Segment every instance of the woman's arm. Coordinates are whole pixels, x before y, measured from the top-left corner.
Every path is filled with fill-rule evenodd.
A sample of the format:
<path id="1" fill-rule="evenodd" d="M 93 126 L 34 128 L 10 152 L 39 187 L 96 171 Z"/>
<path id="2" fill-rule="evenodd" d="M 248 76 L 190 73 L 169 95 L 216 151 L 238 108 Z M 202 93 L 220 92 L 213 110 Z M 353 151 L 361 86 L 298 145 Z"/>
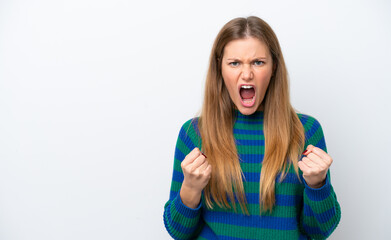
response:
<path id="1" fill-rule="evenodd" d="M 182 168 L 187 169 L 195 166 L 194 170 L 202 166 L 205 167 L 205 158 L 201 157 L 198 158 L 200 152 L 197 147 L 198 145 L 198 138 L 190 120 L 182 126 L 179 134 L 175 150 L 174 167 L 170 193 L 170 198 L 164 206 L 164 224 L 169 234 L 175 239 L 191 239 L 195 237 L 202 228 L 203 222 L 200 217 L 202 208 L 200 199 L 202 189 L 198 191 L 194 189 L 194 185 L 184 183 L 184 173 Z"/>
<path id="2" fill-rule="evenodd" d="M 304 232 L 312 238 L 315 239 L 325 239 L 330 236 L 337 226 L 340 220 L 341 216 L 341 212 L 339 203 L 338 203 L 336 195 L 330 182 L 330 171 L 327 174 L 325 185 L 319 188 L 315 189 L 308 186 L 303 179 L 305 186 L 303 200 L 303 208 L 301 214 L 301 226 Z"/>
<path id="3" fill-rule="evenodd" d="M 306 132 L 306 146 L 312 150 L 313 154 L 307 155 L 305 165 L 301 162 L 301 179 L 305 186 L 303 196 L 303 206 L 300 220 L 301 230 L 307 235 L 314 239 L 325 239 L 330 236 L 339 223 L 341 216 L 341 210 L 335 193 L 331 184 L 329 167 L 332 161 L 330 156 L 327 154 L 327 150 L 325 140 L 321 126 L 317 120 L 309 116 L 304 125 Z M 317 148 L 313 150 L 313 145 Z"/>

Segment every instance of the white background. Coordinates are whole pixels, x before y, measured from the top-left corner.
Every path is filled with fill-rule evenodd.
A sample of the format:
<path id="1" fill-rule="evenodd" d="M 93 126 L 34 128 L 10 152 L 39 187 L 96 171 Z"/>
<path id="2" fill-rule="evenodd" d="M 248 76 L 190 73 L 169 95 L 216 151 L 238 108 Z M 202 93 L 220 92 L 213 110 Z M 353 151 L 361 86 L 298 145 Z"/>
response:
<path id="1" fill-rule="evenodd" d="M 385 239 L 390 236 L 390 158 L 391 46 L 391 1 L 314 1 L 310 0 L 282 1 L 177 1 L 63 0 L 0 0 L 0 240 L 125 239 L 170 239 L 163 225 L 163 207 L 169 196 L 175 144 L 180 127 L 185 121 L 195 116 L 201 107 L 204 83 L 209 55 L 214 38 L 221 27 L 232 18 L 253 15 L 261 17 L 271 25 L 279 38 L 290 74 L 291 100 L 297 110 L 315 117 L 322 124 L 329 153 L 335 159 L 331 169 L 333 185 L 342 208 L 342 220 L 330 239 Z"/>

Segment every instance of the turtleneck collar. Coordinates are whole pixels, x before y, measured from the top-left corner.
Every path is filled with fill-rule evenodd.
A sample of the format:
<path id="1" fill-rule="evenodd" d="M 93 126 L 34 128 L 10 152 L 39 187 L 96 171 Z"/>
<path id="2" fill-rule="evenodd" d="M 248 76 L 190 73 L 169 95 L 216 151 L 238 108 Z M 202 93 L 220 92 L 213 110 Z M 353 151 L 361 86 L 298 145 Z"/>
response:
<path id="1" fill-rule="evenodd" d="M 238 109 L 235 109 L 234 111 L 235 117 L 236 115 L 237 120 L 251 122 L 263 121 L 264 115 L 264 111 L 257 111 L 250 115 L 245 115 L 241 113 Z"/>

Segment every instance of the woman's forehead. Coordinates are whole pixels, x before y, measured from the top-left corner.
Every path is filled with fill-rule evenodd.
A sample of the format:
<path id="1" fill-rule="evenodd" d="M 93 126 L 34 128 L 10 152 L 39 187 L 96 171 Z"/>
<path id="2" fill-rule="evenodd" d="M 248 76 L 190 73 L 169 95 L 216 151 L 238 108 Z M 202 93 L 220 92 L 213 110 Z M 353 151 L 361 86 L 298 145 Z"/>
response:
<path id="1" fill-rule="evenodd" d="M 267 58 L 270 56 L 270 52 L 266 44 L 258 39 L 253 37 L 248 37 L 250 38 L 238 39 L 231 41 L 225 46 L 223 56 L 225 58 Z"/>

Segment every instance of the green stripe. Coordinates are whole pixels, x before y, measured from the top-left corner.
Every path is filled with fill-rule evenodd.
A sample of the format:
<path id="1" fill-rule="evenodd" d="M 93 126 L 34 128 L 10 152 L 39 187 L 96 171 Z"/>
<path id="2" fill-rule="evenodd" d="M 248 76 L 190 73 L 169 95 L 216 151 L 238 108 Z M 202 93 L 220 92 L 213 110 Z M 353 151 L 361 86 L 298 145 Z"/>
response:
<path id="1" fill-rule="evenodd" d="M 307 121 L 303 126 L 305 130 L 305 132 L 308 132 L 311 128 L 314 123 L 314 117 L 313 119 L 310 115 L 307 120 Z"/>
<path id="2" fill-rule="evenodd" d="M 181 153 L 185 155 L 185 156 L 192 150 L 190 149 L 189 149 L 185 143 L 179 138 L 178 139 L 177 143 L 176 148 L 181 151 Z"/>
<path id="3" fill-rule="evenodd" d="M 264 135 L 256 135 L 240 134 L 234 134 L 235 139 L 242 140 L 265 140 Z"/>
<path id="4" fill-rule="evenodd" d="M 320 141 L 323 136 L 322 130 L 320 126 L 315 132 L 308 140 L 308 142 L 309 142 L 314 145 L 315 145 Z"/>
<path id="5" fill-rule="evenodd" d="M 179 171 L 177 172 L 182 172 L 181 163 L 178 159 L 174 158 L 174 170 Z"/>
<path id="6" fill-rule="evenodd" d="M 182 184 L 183 183 L 179 182 L 173 180 L 171 186 L 171 191 L 173 191 L 178 192 L 180 189 Z"/>
<path id="7" fill-rule="evenodd" d="M 263 239 L 299 239 L 299 232 L 296 230 L 281 230 L 267 229 L 252 227 L 248 227 L 232 225 L 229 224 L 217 223 L 212 222 L 207 224 L 213 229 L 219 230 L 218 235 L 222 235 L 232 237 L 241 238 L 258 239 L 262 238 Z"/>
<path id="8" fill-rule="evenodd" d="M 262 146 L 238 146 L 237 149 L 239 154 L 263 154 L 264 152 L 264 148 L 266 147 Z"/>
<path id="9" fill-rule="evenodd" d="M 325 199 L 321 201 L 314 201 L 310 200 L 306 194 L 304 194 L 304 203 L 305 203 L 310 206 L 314 213 L 319 214 L 320 214 L 328 210 L 332 207 L 334 207 L 335 199 L 334 194 L 330 193 L 330 195 Z"/>
<path id="10" fill-rule="evenodd" d="M 263 130 L 263 123 L 255 124 L 247 124 L 239 123 L 235 123 L 234 127 L 235 129 L 250 130 Z"/>
<path id="11" fill-rule="evenodd" d="M 189 239 L 191 236 L 191 234 L 186 234 L 179 232 L 171 226 L 170 221 L 167 217 L 168 216 L 163 216 L 167 219 L 166 220 L 168 223 L 169 232 L 170 232 L 175 236 L 180 239 Z"/>
<path id="12" fill-rule="evenodd" d="M 295 217 L 299 215 L 300 213 L 296 206 L 277 206 L 271 214 L 269 211 L 264 211 L 262 212 L 262 216 L 284 217 Z M 260 215 L 260 211 L 259 204 L 246 204 L 247 208 L 250 214 L 251 215 L 255 215 L 259 216 Z M 213 211 L 220 212 L 226 212 L 235 213 L 234 209 L 232 208 L 232 204 L 230 204 L 231 208 L 232 209 L 226 209 L 216 206 L 213 207 Z M 239 203 L 236 206 L 236 214 L 240 215 L 244 215 L 243 211 L 242 213 Z"/>
<path id="13" fill-rule="evenodd" d="M 286 193 L 293 193 L 296 195 L 302 195 L 304 190 L 304 185 L 300 184 L 288 183 L 278 183 L 277 181 L 276 186 L 276 194 L 287 195 L 292 195 Z M 247 193 L 259 193 L 259 182 L 243 182 L 245 190 Z"/>
<path id="14" fill-rule="evenodd" d="M 318 223 L 318 220 L 313 216 L 310 217 L 303 214 L 302 216 L 303 220 L 303 222 L 307 225 L 311 227 L 320 227 L 322 231 L 327 231 L 332 227 L 336 220 L 337 216 L 337 214 L 335 215 L 326 222 L 322 224 Z"/>
<path id="15" fill-rule="evenodd" d="M 243 172 L 259 173 L 261 170 L 261 163 L 240 163 L 241 167 Z"/>

